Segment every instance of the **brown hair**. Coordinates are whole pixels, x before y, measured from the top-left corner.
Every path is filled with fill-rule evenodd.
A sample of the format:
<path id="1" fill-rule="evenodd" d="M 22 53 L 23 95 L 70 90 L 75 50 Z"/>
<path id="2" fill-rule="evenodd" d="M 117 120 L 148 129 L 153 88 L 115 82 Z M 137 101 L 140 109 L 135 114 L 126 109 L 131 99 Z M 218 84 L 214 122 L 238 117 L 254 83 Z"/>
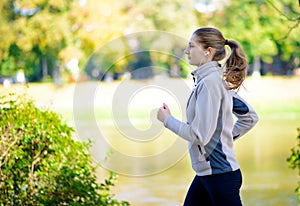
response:
<path id="1" fill-rule="evenodd" d="M 224 79 L 228 84 L 228 89 L 238 89 L 242 84 L 245 79 L 246 75 L 246 71 L 248 64 L 245 54 L 239 43 L 233 40 L 226 40 L 220 31 L 214 28 L 201 28 L 192 33 L 197 36 L 197 39 L 204 49 L 211 47 L 216 51 L 212 60 L 215 61 L 219 61 L 225 58 L 226 54 L 225 45 L 228 45 L 231 49 L 231 53 L 225 64 L 226 65 L 226 69 L 224 73 Z"/>

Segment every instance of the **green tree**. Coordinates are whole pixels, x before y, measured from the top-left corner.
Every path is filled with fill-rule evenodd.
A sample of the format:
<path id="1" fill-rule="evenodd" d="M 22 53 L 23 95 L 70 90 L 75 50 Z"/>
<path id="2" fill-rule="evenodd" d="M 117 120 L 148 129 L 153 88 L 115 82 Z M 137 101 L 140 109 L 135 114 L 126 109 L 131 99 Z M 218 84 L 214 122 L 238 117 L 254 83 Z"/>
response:
<path id="1" fill-rule="evenodd" d="M 128 32 L 153 31 L 166 32 L 170 35 L 160 34 L 153 38 L 152 33 L 149 33 L 149 37 L 147 40 L 147 35 L 146 33 L 141 41 L 144 43 L 143 48 L 153 49 L 155 50 L 150 52 L 151 58 L 154 66 L 164 67 L 165 69 L 170 70 L 171 75 L 177 76 L 181 75 L 179 59 L 184 56 L 183 50 L 184 46 L 182 40 L 185 40 L 187 45 L 188 39 L 195 28 L 196 19 L 192 12 L 193 0 L 171 0 L 161 1 L 157 0 L 151 1 L 151 5 L 149 7 L 149 2 L 145 0 L 140 1 L 138 0 L 128 0 L 126 5 L 127 14 L 126 19 L 127 27 L 126 31 Z M 164 54 L 158 52 L 164 50 Z M 135 19 L 135 21 L 131 20 Z"/>
<path id="2" fill-rule="evenodd" d="M 1 70 L 8 67 L 2 67 L 9 64 L 9 70 L 13 71 L 19 68 L 24 68 L 27 76 L 29 76 L 30 80 L 37 80 L 60 72 L 59 52 L 68 45 L 70 37 L 70 25 L 68 17 L 68 13 L 72 0 L 64 0 L 50 1 L 42 0 L 38 1 L 24 0 L 19 1 L 5 0 L 0 3 L 1 15 L 0 30 L 5 32 L 9 26 L 10 30 L 8 40 L 1 39 L 1 42 L 5 42 L 1 49 L 2 55 L 0 57 Z"/>
<path id="3" fill-rule="evenodd" d="M 291 149 L 291 153 L 289 157 L 287 159 L 288 164 L 289 168 L 298 170 L 298 176 L 300 176 L 300 128 L 298 128 L 297 145 Z M 298 185 L 296 189 L 295 188 L 295 192 L 297 192 L 298 197 L 300 200 L 300 182 L 298 182 Z"/>
<path id="4" fill-rule="evenodd" d="M 32 100 L 19 96 L 14 95 L 9 97 L 1 97 L 0 102 L 0 179 L 0 205 L 129 205 L 127 202 L 114 199 L 110 189 L 115 183 L 116 179 L 116 175 L 112 173 L 110 177 L 105 179 L 104 183 L 98 183 L 95 174 L 96 166 L 94 166 L 89 150 L 89 144 L 72 140 L 73 132 L 73 128 L 69 127 L 57 114 L 49 110 L 37 108 Z"/>
<path id="5" fill-rule="evenodd" d="M 289 0 L 280 1 L 276 0 L 271 4 L 267 1 L 262 1 L 256 0 L 242 1 L 232 0 L 227 3 L 221 8 L 216 9 L 214 12 L 206 13 L 195 13 L 198 17 L 200 25 L 213 25 L 221 29 L 226 37 L 235 39 L 241 43 L 245 50 L 247 55 L 250 59 L 250 63 L 254 64 L 254 70 L 259 70 L 261 60 L 267 63 L 271 63 L 274 61 L 274 57 L 276 56 L 275 60 L 280 60 L 279 64 L 283 61 L 288 61 L 293 62 L 297 57 L 299 60 L 299 42 L 296 37 L 300 35 L 299 30 L 294 30 L 290 32 L 288 38 L 284 38 L 288 32 L 290 28 L 294 26 L 293 22 L 287 21 L 274 7 L 276 4 L 276 8 L 284 12 L 286 16 L 295 16 L 298 5 L 297 1 Z"/>
<path id="6" fill-rule="evenodd" d="M 15 72 L 11 69 L 16 67 L 15 63 L 15 59 L 18 55 L 19 52 L 17 47 L 13 45 L 16 38 L 16 36 L 13 29 L 11 24 L 9 24 L 9 18 L 12 18 L 12 13 L 10 13 L 8 9 L 9 7 L 9 2 L 8 0 L 4 0 L 0 2 L 0 31 L 2 35 L 0 35 L 0 75 L 13 75 L 14 73 Z M 14 57 L 13 55 L 12 57 L 11 53 L 15 53 Z"/>
<path id="7" fill-rule="evenodd" d="M 127 1 L 120 1 L 114 0 L 108 1 L 88 0 L 84 5 L 77 4 L 73 4 L 71 10 L 69 14 L 69 18 L 71 22 L 72 35 L 73 43 L 73 47 L 81 51 L 81 56 L 80 62 L 81 68 L 85 66 L 88 60 L 91 55 L 110 41 L 125 34 L 125 31 L 127 26 L 125 21 L 126 17 L 126 12 L 124 12 L 124 8 L 123 4 Z"/>
<path id="8" fill-rule="evenodd" d="M 158 31 L 170 33 L 170 38 L 172 34 L 187 40 L 189 36 L 194 28 L 195 19 L 193 14 L 191 13 L 192 1 L 177 0 L 175 1 L 151 1 L 151 6 L 149 6 L 149 2 L 145 0 L 139 1 L 136 0 L 118 1 L 113 0 L 108 3 L 101 1 L 91 1 L 91 4 L 87 3 L 85 7 L 79 9 L 85 11 L 86 17 L 78 17 L 77 21 L 80 26 L 77 33 L 77 38 L 82 41 L 81 48 L 86 51 L 85 55 L 88 57 L 99 49 L 107 51 L 107 54 L 111 53 L 110 57 L 101 58 L 101 51 L 95 55 L 97 60 L 89 61 L 87 68 L 89 74 L 98 72 L 91 72 L 98 64 L 98 68 L 106 67 L 102 65 L 108 65 L 109 71 L 118 72 L 129 71 L 133 61 L 137 61 L 138 56 L 132 55 L 135 51 L 130 46 L 125 36 L 140 32 L 143 32 L 142 36 L 137 34 L 136 41 L 140 42 L 140 50 L 155 48 L 156 51 L 151 51 L 150 54 L 154 66 L 162 66 L 168 69 L 177 69 L 173 65 L 179 64 L 178 60 L 184 53 L 177 48 L 183 49 L 182 41 L 178 46 L 172 39 L 163 38 L 167 35 L 157 34 L 154 38 L 151 32 L 147 36 L 147 31 Z M 116 55 L 123 58 L 116 62 L 109 61 L 112 57 Z M 107 43 L 115 46 L 108 49 Z M 159 53 L 159 51 L 166 51 L 165 54 Z M 173 73 L 178 75 L 178 70 Z M 174 56 L 178 56 L 177 60 Z M 83 28 L 88 28 L 88 31 Z M 111 40 L 116 42 L 111 43 Z M 118 40 L 113 39 L 118 38 Z"/>

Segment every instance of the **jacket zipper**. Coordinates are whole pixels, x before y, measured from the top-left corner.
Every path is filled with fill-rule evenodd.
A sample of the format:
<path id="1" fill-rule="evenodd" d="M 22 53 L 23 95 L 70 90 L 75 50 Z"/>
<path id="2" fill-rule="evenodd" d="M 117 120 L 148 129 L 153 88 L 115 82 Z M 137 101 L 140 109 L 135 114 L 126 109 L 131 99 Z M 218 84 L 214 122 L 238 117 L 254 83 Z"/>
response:
<path id="1" fill-rule="evenodd" d="M 200 154 L 203 155 L 200 145 L 197 145 L 199 150 Z"/>

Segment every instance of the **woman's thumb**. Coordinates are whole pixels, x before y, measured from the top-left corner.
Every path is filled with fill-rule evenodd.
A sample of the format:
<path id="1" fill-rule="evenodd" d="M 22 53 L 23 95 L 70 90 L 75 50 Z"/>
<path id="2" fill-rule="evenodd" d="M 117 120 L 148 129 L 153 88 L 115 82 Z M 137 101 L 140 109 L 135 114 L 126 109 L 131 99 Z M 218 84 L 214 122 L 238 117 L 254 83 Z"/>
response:
<path id="1" fill-rule="evenodd" d="M 164 109 L 168 109 L 168 107 L 166 103 L 163 103 L 163 107 Z"/>

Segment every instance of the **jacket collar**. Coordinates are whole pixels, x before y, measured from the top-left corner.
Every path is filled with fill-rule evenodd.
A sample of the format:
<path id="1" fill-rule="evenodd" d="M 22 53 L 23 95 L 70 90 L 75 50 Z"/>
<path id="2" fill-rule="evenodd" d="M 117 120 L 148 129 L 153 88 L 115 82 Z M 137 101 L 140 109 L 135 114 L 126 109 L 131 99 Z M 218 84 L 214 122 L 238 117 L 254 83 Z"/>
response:
<path id="1" fill-rule="evenodd" d="M 212 73 L 215 72 L 221 72 L 221 70 L 218 65 L 218 62 L 214 61 L 212 61 L 207 63 L 206 63 L 200 66 L 196 69 L 191 72 L 191 73 L 195 79 L 195 83 L 198 84 L 200 80 Z"/>

